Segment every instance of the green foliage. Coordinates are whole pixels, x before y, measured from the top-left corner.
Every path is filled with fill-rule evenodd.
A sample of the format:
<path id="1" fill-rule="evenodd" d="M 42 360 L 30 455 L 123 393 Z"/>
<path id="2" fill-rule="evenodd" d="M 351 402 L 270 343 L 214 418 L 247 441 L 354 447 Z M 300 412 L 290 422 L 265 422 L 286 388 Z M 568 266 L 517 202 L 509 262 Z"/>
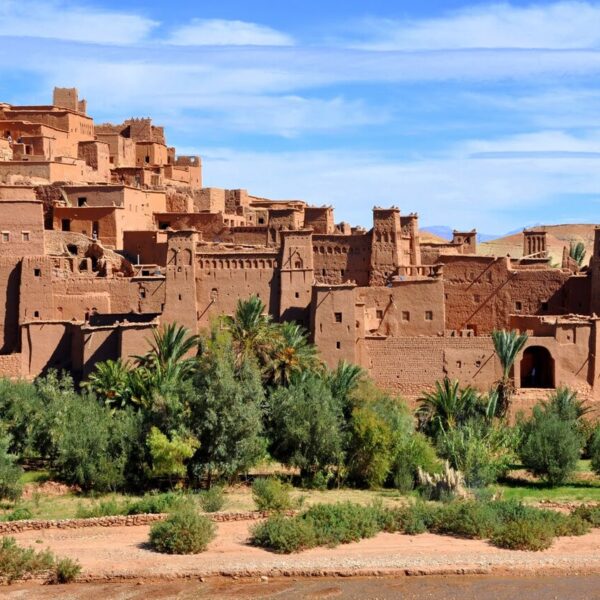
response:
<path id="1" fill-rule="evenodd" d="M 394 486 L 401 492 L 410 492 L 416 486 L 418 469 L 422 469 L 424 472 L 432 474 L 440 472 L 441 468 L 441 464 L 433 446 L 426 436 L 419 432 L 417 432 L 403 439 L 398 447 L 392 468 L 392 481 Z"/>
<path id="2" fill-rule="evenodd" d="M 83 388 L 96 395 L 100 401 L 104 402 L 108 406 L 112 408 L 123 408 L 136 403 L 131 379 L 132 377 L 130 365 L 120 359 L 115 360 L 108 360 L 96 363 L 94 370 L 89 376 L 87 381 L 82 384 Z"/>
<path id="3" fill-rule="evenodd" d="M 7 521 L 11 521 L 30 520 L 33 516 L 31 511 L 26 507 L 17 507 L 11 511 L 11 512 L 4 516 L 2 520 Z"/>
<path id="4" fill-rule="evenodd" d="M 196 554 L 204 551 L 215 536 L 215 524 L 206 517 L 197 513 L 190 503 L 179 506 L 173 511 L 165 521 L 154 524 L 150 532 L 150 545 L 155 551 L 170 554 Z"/>
<path id="5" fill-rule="evenodd" d="M 272 328 L 275 335 L 275 340 L 267 371 L 270 375 L 269 379 L 272 385 L 288 385 L 294 377 L 308 370 L 317 370 L 320 365 L 316 347 L 308 341 L 307 332 L 298 324 L 286 322 Z"/>
<path id="6" fill-rule="evenodd" d="M 193 390 L 189 400 L 189 426 L 191 433 L 202 442 L 191 462 L 195 474 L 199 477 L 206 475 L 210 483 L 214 476 L 232 478 L 248 470 L 264 457 L 266 442 L 263 434 L 262 411 L 264 396 L 260 371 L 252 361 L 244 360 L 238 366 L 228 338 L 221 336 L 211 341 L 203 355 L 193 382 Z"/>
<path id="7" fill-rule="evenodd" d="M 183 437 L 174 432 L 170 439 L 158 429 L 156 427 L 152 427 L 147 438 L 147 444 L 149 448 L 152 462 L 151 475 L 154 477 L 166 477 L 170 478 L 175 477 L 184 478 L 187 471 L 185 462 L 192 457 L 199 446 L 198 440 L 191 436 Z"/>
<path id="8" fill-rule="evenodd" d="M 498 547 L 515 550 L 520 550 L 537 551 L 544 550 L 550 547 L 554 538 L 554 533 L 543 520 L 535 519 L 531 520 L 527 519 L 520 519 L 510 521 L 501 527 L 498 531 L 494 533 L 491 539 L 492 543 Z"/>
<path id="9" fill-rule="evenodd" d="M 599 503 L 594 505 L 582 505 L 574 509 L 571 514 L 575 517 L 581 519 L 586 522 L 590 524 L 592 527 L 596 528 L 600 527 L 600 507 Z"/>
<path id="10" fill-rule="evenodd" d="M 36 576 L 50 573 L 55 563 L 54 555 L 49 550 L 45 550 L 38 552 L 31 548 L 23 548 L 17 545 L 16 540 L 11 537 L 3 537 L 0 541 L 0 580 L 6 583 L 11 583 L 26 576 Z"/>
<path id="11" fill-rule="evenodd" d="M 591 461 L 591 466 L 593 471 L 598 475 L 600 475 L 600 427 L 597 426 L 591 438 L 589 445 L 589 453 Z"/>
<path id="12" fill-rule="evenodd" d="M 78 562 L 66 557 L 55 560 L 54 575 L 53 582 L 60 584 L 64 584 L 71 583 L 81 573 L 81 566 Z"/>
<path id="13" fill-rule="evenodd" d="M 312 522 L 298 518 L 290 518 L 276 515 L 269 518 L 265 521 L 254 526 L 251 531 L 251 543 L 256 546 L 265 548 L 277 553 L 287 554 L 302 551 L 316 546 L 316 536 Z"/>
<path id="14" fill-rule="evenodd" d="M 571 241 L 569 247 L 569 255 L 572 259 L 576 261 L 580 268 L 582 266 L 586 255 L 585 243 L 581 241 L 577 242 Z"/>
<path id="15" fill-rule="evenodd" d="M 492 332 L 492 338 L 495 350 L 502 367 L 502 376 L 500 380 L 497 384 L 496 390 L 498 395 L 497 404 L 497 416 L 504 416 L 507 414 L 514 391 L 514 385 L 510 377 L 510 374 L 517 356 L 526 344 L 529 336 L 525 333 L 520 334 L 516 331 L 496 330 Z"/>
<path id="16" fill-rule="evenodd" d="M 17 465 L 17 456 L 9 452 L 10 442 L 10 436 L 2 434 L 2 430 L 0 428 L 0 500 L 7 500 L 16 501 L 21 495 L 22 491 L 22 487 L 19 481 L 23 470 Z"/>
<path id="17" fill-rule="evenodd" d="M 77 518 L 94 518 L 107 516 L 145 514 L 156 514 L 167 513 L 182 500 L 182 493 L 167 492 L 165 493 L 151 493 L 145 494 L 142 498 L 120 502 L 113 498 L 109 498 L 95 503 L 90 506 L 85 507 L 80 505 L 77 510 Z"/>
<path id="18" fill-rule="evenodd" d="M 451 380 L 445 377 L 442 382 L 436 381 L 435 392 L 426 392 L 419 400 L 420 405 L 416 412 L 422 429 L 435 438 L 441 433 L 455 428 L 480 415 L 481 411 L 479 397 L 475 391 L 469 387 L 460 389 L 458 380 Z"/>
<path id="19" fill-rule="evenodd" d="M 547 481 L 552 486 L 563 484 L 575 470 L 582 450 L 583 440 L 575 421 L 562 419 L 553 409 L 546 406 L 536 406 L 530 420 L 523 425 L 523 440 L 519 450 L 519 456 L 526 469 Z"/>
<path id="20" fill-rule="evenodd" d="M 123 411 L 114 413 L 88 396 L 75 397 L 65 406 L 60 431 L 56 436 L 54 467 L 58 475 L 67 483 L 79 485 L 83 490 L 105 491 L 118 489 L 124 485 L 126 480 L 126 470 L 131 448 L 137 437 L 137 420 L 131 412 Z"/>
<path id="21" fill-rule="evenodd" d="M 463 473 L 467 487 L 484 487 L 496 481 L 500 477 L 505 475 L 514 459 L 514 436 L 512 430 L 505 427 L 490 426 L 480 422 L 475 421 L 443 433 L 439 436 L 437 445 L 439 455 L 448 460 L 452 468 Z"/>
<path id="22" fill-rule="evenodd" d="M 290 494 L 291 486 L 283 483 L 278 479 L 273 477 L 267 478 L 259 478 L 254 481 L 252 485 L 252 496 L 258 510 L 263 511 L 284 511 L 294 507 L 294 503 Z"/>
<path id="23" fill-rule="evenodd" d="M 292 382 L 288 388 L 276 388 L 269 397 L 269 411 L 271 426 L 270 434 L 272 445 L 270 454 L 285 464 L 300 468 L 303 478 L 312 479 L 319 471 L 341 464 L 343 456 L 343 438 L 342 434 L 343 418 L 339 403 L 333 398 L 327 382 L 316 374 L 307 373 Z"/>
<path id="24" fill-rule="evenodd" d="M 225 498 L 224 489 L 222 486 L 212 486 L 211 488 L 200 493 L 200 504 L 204 512 L 220 512 L 224 507 L 226 502 Z"/>
<path id="25" fill-rule="evenodd" d="M 590 412 L 590 407 L 585 406 L 585 401 L 581 400 L 577 397 L 577 392 L 571 389 L 566 386 L 559 387 L 550 394 L 547 401 L 540 403 L 547 412 L 551 412 L 557 415 L 561 420 L 568 421 L 578 421 L 585 415 Z"/>

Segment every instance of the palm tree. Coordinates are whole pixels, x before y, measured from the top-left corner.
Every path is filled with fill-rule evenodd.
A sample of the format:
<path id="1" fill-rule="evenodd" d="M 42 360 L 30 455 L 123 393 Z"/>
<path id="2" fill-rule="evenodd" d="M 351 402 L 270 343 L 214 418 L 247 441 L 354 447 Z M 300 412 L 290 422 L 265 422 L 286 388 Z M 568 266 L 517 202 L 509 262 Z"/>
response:
<path id="1" fill-rule="evenodd" d="M 503 416 L 507 413 L 514 390 L 514 385 L 511 378 L 511 371 L 517 356 L 528 340 L 528 335 L 525 333 L 519 333 L 516 331 L 496 330 L 492 332 L 492 338 L 495 350 L 502 367 L 502 376 L 496 385 L 498 393 L 498 410 L 499 416 Z"/>
<path id="2" fill-rule="evenodd" d="M 252 296 L 246 300 L 238 300 L 235 315 L 231 317 L 224 317 L 225 323 L 231 334 L 236 356 L 236 362 L 239 366 L 245 359 L 253 357 L 257 358 L 261 367 L 265 368 L 269 365 L 275 344 L 275 338 L 270 316 L 265 313 L 265 306 L 261 299 L 256 296 Z"/>
<path id="3" fill-rule="evenodd" d="M 344 361 L 340 361 L 335 369 L 329 372 L 327 377 L 329 386 L 333 397 L 340 403 L 344 411 L 345 416 L 349 419 L 352 409 L 352 404 L 350 400 L 350 395 L 358 386 L 364 375 L 363 369 L 357 365 Z"/>
<path id="4" fill-rule="evenodd" d="M 120 359 L 96 363 L 94 370 L 89 376 L 87 381 L 82 384 L 82 387 L 92 392 L 107 405 L 113 408 L 124 408 L 132 403 L 136 403 L 133 393 L 131 383 L 131 368 L 128 362 L 124 362 Z"/>
<path id="5" fill-rule="evenodd" d="M 570 257 L 575 260 L 580 268 L 582 265 L 586 255 L 585 244 L 580 241 L 576 243 L 572 241 L 570 244 L 569 253 Z"/>
<path id="6" fill-rule="evenodd" d="M 190 356 L 191 352 L 198 348 L 199 340 L 198 335 L 190 335 L 186 328 L 175 323 L 170 323 L 152 331 L 153 338 L 150 342 L 150 350 L 144 355 L 135 357 L 138 367 L 134 372 L 133 378 L 133 386 L 139 394 L 143 394 L 146 399 L 154 392 L 163 392 L 174 389 L 184 380 L 190 377 L 197 367 L 197 356 Z"/>
<path id="7" fill-rule="evenodd" d="M 541 404 L 545 407 L 555 412 L 564 420 L 569 420 L 578 421 L 592 410 L 589 406 L 585 406 L 585 401 L 578 398 L 577 392 L 565 386 L 556 389 L 548 398 L 549 399 Z"/>
<path id="8" fill-rule="evenodd" d="M 441 382 L 437 381 L 433 392 L 425 392 L 419 400 L 420 405 L 416 412 L 422 429 L 428 429 L 434 437 L 439 433 L 453 429 L 480 415 L 481 411 L 481 403 L 478 394 L 470 387 L 460 388 L 458 380 L 451 380 L 446 377 Z"/>
<path id="9" fill-rule="evenodd" d="M 274 385 L 288 385 L 293 377 L 299 373 L 316 369 L 320 364 L 315 346 L 309 342 L 305 331 L 300 325 L 289 322 L 285 322 L 277 327 L 278 338 L 269 367 L 270 374 L 269 378 Z"/>

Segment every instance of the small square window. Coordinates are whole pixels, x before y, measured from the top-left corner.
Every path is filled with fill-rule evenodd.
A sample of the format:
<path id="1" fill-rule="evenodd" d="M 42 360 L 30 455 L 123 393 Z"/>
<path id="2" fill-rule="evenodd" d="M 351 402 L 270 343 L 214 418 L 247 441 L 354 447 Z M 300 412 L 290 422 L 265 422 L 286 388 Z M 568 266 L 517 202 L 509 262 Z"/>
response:
<path id="1" fill-rule="evenodd" d="M 521 310 L 522 312 L 522 302 L 520 301 L 516 301 L 515 304 L 515 310 L 520 312 Z"/>
<path id="2" fill-rule="evenodd" d="M 39 311 L 35 310 L 37 311 L 34 311 L 34 316 L 35 318 L 39 318 Z"/>
<path id="3" fill-rule="evenodd" d="M 78 200 L 78 207 L 83 207 L 87 205 L 87 198 L 85 197 L 79 197 Z"/>
<path id="4" fill-rule="evenodd" d="M 383 320 L 383 310 L 377 310 L 376 313 L 376 317 L 381 320 L 382 318 Z"/>
<path id="5" fill-rule="evenodd" d="M 4 243 L 8 243 L 10 240 L 10 233 L 8 232 L 2 232 L 2 242 Z"/>
<path id="6" fill-rule="evenodd" d="M 22 234 L 22 241 L 25 242 L 29 242 L 30 240 L 30 232 L 26 231 L 23 231 Z"/>
<path id="7" fill-rule="evenodd" d="M 543 311 L 548 311 L 549 306 L 547 301 L 543 302 L 542 301 L 541 307 Z"/>
<path id="8" fill-rule="evenodd" d="M 341 343 L 340 341 L 336 341 L 336 349 L 341 349 Z"/>
<path id="9" fill-rule="evenodd" d="M 402 320 L 405 321 L 410 321 L 410 312 L 408 311 L 402 311 Z"/>
<path id="10" fill-rule="evenodd" d="M 299 298 L 299 292 L 295 292 L 295 298 Z"/>
<path id="11" fill-rule="evenodd" d="M 337 323 L 341 323 L 342 321 L 342 313 L 340 312 L 336 312 L 335 314 L 334 312 L 335 322 Z"/>
<path id="12" fill-rule="evenodd" d="M 433 312 L 431 311 L 425 311 L 425 320 L 428 321 L 432 321 L 433 319 Z"/>
<path id="13" fill-rule="evenodd" d="M 37 268 L 34 268 L 34 276 L 36 277 L 40 277 L 41 275 L 41 269 Z"/>

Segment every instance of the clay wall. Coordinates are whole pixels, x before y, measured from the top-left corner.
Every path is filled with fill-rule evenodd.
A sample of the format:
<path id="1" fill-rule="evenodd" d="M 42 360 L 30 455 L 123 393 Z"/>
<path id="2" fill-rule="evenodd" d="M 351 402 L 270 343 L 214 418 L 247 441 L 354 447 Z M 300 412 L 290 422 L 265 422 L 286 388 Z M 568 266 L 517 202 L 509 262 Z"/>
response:
<path id="1" fill-rule="evenodd" d="M 11 145 L 9 141 L 5 139 L 0 138 L 0 161 L 8 161 L 13 159 L 13 153 Z"/>
<path id="2" fill-rule="evenodd" d="M 109 148 L 109 162 L 112 168 L 121 167 L 135 167 L 136 163 L 136 149 L 134 141 L 124 137 L 117 133 L 97 133 L 97 138 L 101 141 L 107 143 Z"/>
<path id="3" fill-rule="evenodd" d="M 57 182 L 84 182 L 89 180 L 91 176 L 90 170 L 86 166 L 84 161 L 76 160 L 69 162 L 43 161 L 16 161 L 5 163 L 0 163 L 0 182 L 6 182 L 10 183 L 15 182 L 19 179 L 30 179 L 48 183 Z"/>
<path id="4" fill-rule="evenodd" d="M 435 336 L 443 334 L 445 325 L 444 282 L 440 279 L 417 279 L 394 283 L 392 287 L 361 287 L 356 290 L 357 300 L 364 303 L 365 319 L 365 329 L 368 334 L 394 337 Z"/>
<path id="5" fill-rule="evenodd" d="M 355 286 L 351 284 L 330 286 L 321 284 L 313 286 L 311 306 L 311 327 L 313 335 L 313 340 L 319 349 L 322 360 L 331 368 L 335 368 L 341 360 L 352 363 L 364 365 L 364 357 L 360 347 L 364 344 L 364 321 L 362 317 L 363 310 L 361 306 L 356 307 Z"/>
<path id="6" fill-rule="evenodd" d="M 212 213 L 225 212 L 225 202 L 226 190 L 219 188 L 212 188 L 210 187 L 197 190 L 194 195 L 194 209 L 196 212 L 207 211 Z"/>
<path id="7" fill-rule="evenodd" d="M 88 166 L 97 172 L 97 178 L 104 181 L 109 182 L 111 178 L 110 170 L 109 147 L 105 142 L 91 141 L 80 142 L 78 148 L 78 158 L 83 159 Z"/>
<path id="8" fill-rule="evenodd" d="M 127 230 L 123 232 L 123 249 L 128 256 L 131 262 L 135 264 L 155 264 L 163 266 L 166 264 L 167 240 L 166 232 L 152 231 L 133 231 Z"/>
<path id="9" fill-rule="evenodd" d="M 159 166 L 166 165 L 168 160 L 167 149 L 165 145 L 151 142 L 136 142 L 136 166 L 141 167 L 146 165 L 151 166 Z"/>
<path id="10" fill-rule="evenodd" d="M 0 377 L 14 379 L 18 379 L 22 377 L 22 357 L 20 353 L 14 353 L 12 354 L 4 355 L 0 354 Z"/>
<path id="11" fill-rule="evenodd" d="M 36 377 L 50 369 L 65 370 L 70 370 L 72 366 L 72 361 L 74 338 L 74 325 L 67 323 L 48 321 L 26 323 L 21 327 L 22 369 L 23 377 Z"/>
<path id="12" fill-rule="evenodd" d="M 280 281 L 278 267 L 279 253 L 273 250 L 241 251 L 232 250 L 220 252 L 203 251 L 201 246 L 196 256 L 197 266 L 197 275 L 196 286 L 198 313 L 198 322 L 201 327 L 207 327 L 212 319 L 222 314 L 234 314 L 238 299 L 248 298 L 252 295 L 258 295 L 266 305 L 269 314 L 279 317 Z"/>
<path id="13" fill-rule="evenodd" d="M 166 142 L 164 132 L 164 128 L 160 126 L 153 126 L 151 118 L 135 118 L 131 119 L 127 119 L 122 125 L 118 127 L 124 130 L 124 134 L 137 142 L 150 142 L 158 144 L 166 145 Z"/>
<path id="14" fill-rule="evenodd" d="M 401 233 L 400 214 L 398 209 L 387 209 L 373 208 L 373 229 L 371 233 L 371 246 L 370 285 L 383 285 L 395 274 L 397 267 L 401 264 L 410 264 L 410 256 L 403 255 L 401 247 Z"/>
<path id="15" fill-rule="evenodd" d="M 364 286 L 368 285 L 371 254 L 371 241 L 369 235 L 323 235 L 313 234 L 313 254 L 315 278 L 318 283 L 339 284 L 345 282 L 354 281 L 357 285 Z"/>
<path id="16" fill-rule="evenodd" d="M 511 314 L 563 314 L 566 308 L 563 287 L 570 277 L 568 273 L 555 269 L 528 269 L 514 268 L 506 258 L 467 256 L 444 256 L 439 258 L 444 266 L 444 283 L 446 299 L 446 329 L 457 330 L 468 328 L 480 334 L 490 333 L 493 329 L 508 328 Z"/>
<path id="17" fill-rule="evenodd" d="M 335 229 L 333 211 L 332 207 L 306 207 L 304 210 L 304 229 L 312 229 L 315 234 L 333 234 Z"/>

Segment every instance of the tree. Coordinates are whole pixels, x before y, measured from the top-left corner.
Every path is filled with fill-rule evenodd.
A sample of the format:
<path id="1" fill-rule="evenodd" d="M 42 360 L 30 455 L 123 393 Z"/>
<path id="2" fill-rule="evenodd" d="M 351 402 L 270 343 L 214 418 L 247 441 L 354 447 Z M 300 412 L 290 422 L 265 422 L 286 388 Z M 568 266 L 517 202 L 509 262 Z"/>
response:
<path id="1" fill-rule="evenodd" d="M 352 393 L 356 391 L 361 383 L 366 381 L 363 369 L 357 365 L 349 363 L 345 361 L 339 361 L 337 367 L 328 373 L 327 380 L 332 396 L 341 406 L 343 410 L 345 418 L 349 420 L 352 410 Z"/>
<path id="2" fill-rule="evenodd" d="M 580 268 L 583 264 L 586 254 L 585 244 L 581 241 L 577 242 L 572 241 L 570 242 L 569 253 L 570 257 L 577 262 Z"/>
<path id="3" fill-rule="evenodd" d="M 119 359 L 115 360 L 109 360 L 96 363 L 94 370 L 89 376 L 87 381 L 82 384 L 83 388 L 93 393 L 103 402 L 108 406 L 112 408 L 124 408 L 137 402 L 133 394 L 131 377 L 132 377 L 130 364 Z"/>
<path id="4" fill-rule="evenodd" d="M 308 370 L 314 370 L 320 366 L 316 347 L 309 342 L 305 331 L 300 325 L 289 322 L 285 322 L 276 327 L 277 338 L 270 364 L 271 375 L 269 379 L 273 385 L 288 385 L 294 376 Z"/>
<path id="5" fill-rule="evenodd" d="M 135 392 L 143 396 L 146 403 L 156 393 L 164 394 L 177 389 L 181 382 L 191 377 L 197 366 L 197 358 L 189 355 L 198 348 L 199 339 L 198 335 L 190 335 L 186 328 L 175 323 L 170 323 L 152 331 L 153 338 L 150 344 L 150 350 L 144 355 L 135 357 L 139 368 L 134 370 L 132 384 Z"/>
<path id="6" fill-rule="evenodd" d="M 0 500 L 16 500 L 21 496 L 22 488 L 20 481 L 22 470 L 17 463 L 17 456 L 9 452 L 10 442 L 10 436 L 6 434 L 0 428 Z"/>
<path id="7" fill-rule="evenodd" d="M 295 378 L 287 388 L 282 387 L 274 389 L 269 398 L 270 434 L 272 455 L 283 463 L 299 468 L 302 476 L 310 480 L 331 466 L 339 467 L 343 458 L 343 414 L 339 402 L 333 398 L 328 382 L 318 374 L 308 372 Z"/>
<path id="8" fill-rule="evenodd" d="M 445 377 L 442 382 L 436 381 L 434 392 L 426 392 L 419 400 L 420 405 L 417 410 L 417 414 L 420 423 L 420 427 L 436 438 L 440 433 L 448 431 L 480 415 L 481 411 L 481 404 L 478 394 L 470 387 L 460 388 L 458 380 L 451 380 Z"/>
<path id="9" fill-rule="evenodd" d="M 495 350 L 502 367 L 502 376 L 496 386 L 498 394 L 498 412 L 499 416 L 503 416 L 507 414 L 512 396 L 514 392 L 514 385 L 510 377 L 513 366 L 517 356 L 526 344 L 529 336 L 525 333 L 520 334 L 516 331 L 496 330 L 492 332 L 492 338 Z"/>
<path id="10" fill-rule="evenodd" d="M 222 335 L 210 341 L 206 351 L 201 358 L 198 371 L 193 379 L 193 387 L 189 400 L 190 409 L 189 422 L 190 431 L 202 443 L 190 463 L 195 476 L 207 476 L 209 488 L 214 477 L 225 477 L 231 479 L 248 470 L 264 457 L 266 442 L 263 436 L 262 408 L 264 397 L 260 371 L 252 360 L 245 359 L 238 365 L 228 337 Z"/>
<path id="11" fill-rule="evenodd" d="M 541 404 L 547 410 L 555 413 L 563 420 L 579 421 L 583 416 L 591 411 L 591 407 L 585 406 L 585 401 L 579 399 L 576 391 L 571 389 L 566 386 L 561 386 L 549 395 L 548 400 Z"/>
<path id="12" fill-rule="evenodd" d="M 549 407 L 541 405 L 534 407 L 532 418 L 523 426 L 523 439 L 519 452 L 519 456 L 526 469 L 545 480 L 552 486 L 561 485 L 575 470 L 582 451 L 583 440 L 575 420 L 562 418 L 556 411 Z"/>
<path id="13" fill-rule="evenodd" d="M 151 475 L 155 477 L 167 477 L 170 481 L 174 477 L 180 478 L 185 476 L 187 471 L 185 462 L 193 456 L 200 444 L 197 439 L 191 436 L 185 437 L 179 435 L 176 433 L 171 434 L 171 439 L 155 427 L 152 427 L 147 438 L 147 444 L 149 449 L 152 462 Z"/>
<path id="14" fill-rule="evenodd" d="M 265 313 L 266 308 L 261 299 L 256 296 L 252 296 L 246 300 L 238 300 L 235 316 L 223 318 L 226 325 L 231 334 L 236 360 L 238 366 L 245 360 L 256 358 L 260 366 L 264 369 L 269 367 L 275 344 L 275 338 L 270 316 Z"/>

